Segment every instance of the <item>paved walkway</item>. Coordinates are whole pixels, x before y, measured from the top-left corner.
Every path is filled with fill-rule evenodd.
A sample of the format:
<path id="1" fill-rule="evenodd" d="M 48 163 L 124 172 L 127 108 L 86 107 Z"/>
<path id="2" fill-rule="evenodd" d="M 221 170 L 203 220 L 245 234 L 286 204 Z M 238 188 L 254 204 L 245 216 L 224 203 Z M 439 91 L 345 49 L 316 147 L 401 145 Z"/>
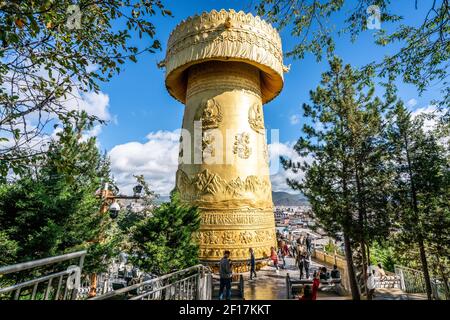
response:
<path id="1" fill-rule="evenodd" d="M 294 258 L 286 258 L 286 268 L 276 271 L 275 267 L 271 266 L 266 266 L 257 272 L 257 277 L 252 280 L 249 279 L 249 272 L 243 274 L 244 280 L 244 292 L 245 300 L 283 300 L 287 299 L 286 276 L 289 272 L 291 279 L 299 279 L 299 271 L 295 264 Z M 400 290 L 392 289 L 377 289 L 373 300 L 421 300 L 427 298 L 422 294 L 407 294 Z M 352 296 L 339 296 L 333 291 L 325 291 L 320 286 L 318 293 L 317 300 L 350 300 Z M 313 272 L 323 266 L 315 261 L 311 261 L 310 270 L 310 278 Z M 240 299 L 235 294 L 232 299 Z M 366 299 L 363 295 L 361 298 Z M 237 293 L 234 289 L 233 293 Z"/>
<path id="2" fill-rule="evenodd" d="M 249 273 L 244 274 L 244 294 L 246 300 L 280 300 L 287 299 L 286 276 L 289 272 L 290 277 L 294 279 L 299 279 L 299 271 L 295 264 L 295 260 L 292 258 L 286 258 L 286 269 L 281 269 L 277 272 L 275 267 L 269 266 L 264 267 L 257 272 L 257 277 L 252 280 L 249 279 Z M 319 291 L 317 299 L 320 300 L 342 300 L 349 299 L 349 297 L 341 297 L 335 294 L 335 293 Z M 310 271 L 310 278 L 313 272 L 323 266 L 311 260 Z"/>

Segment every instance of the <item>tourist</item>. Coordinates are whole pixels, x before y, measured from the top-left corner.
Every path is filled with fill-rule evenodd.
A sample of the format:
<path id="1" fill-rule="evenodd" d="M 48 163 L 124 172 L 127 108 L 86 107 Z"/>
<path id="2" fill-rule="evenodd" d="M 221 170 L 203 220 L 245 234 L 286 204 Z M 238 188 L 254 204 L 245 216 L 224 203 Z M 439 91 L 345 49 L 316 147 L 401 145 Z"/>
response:
<path id="1" fill-rule="evenodd" d="M 322 267 L 320 270 L 320 275 L 319 273 L 320 280 L 322 280 L 327 281 L 329 277 L 329 275 L 327 271 L 326 267 Z"/>
<path id="2" fill-rule="evenodd" d="M 250 255 L 250 280 L 252 280 L 254 274 L 254 277 L 258 277 L 257 276 L 255 269 L 255 259 L 254 252 L 252 248 L 249 249 Z"/>
<path id="3" fill-rule="evenodd" d="M 232 275 L 232 271 L 231 260 L 229 259 L 230 253 L 230 251 L 226 250 L 223 257 L 220 261 L 219 272 L 220 270 L 220 283 L 219 296 L 219 300 L 223 300 L 224 293 L 223 292 L 225 287 L 226 293 L 225 292 L 226 300 L 230 300 L 231 298 L 231 289 Z"/>
<path id="4" fill-rule="evenodd" d="M 297 255 L 300 255 L 303 251 L 302 245 L 300 244 L 298 244 L 296 249 L 297 251 Z"/>
<path id="5" fill-rule="evenodd" d="M 311 254 L 311 246 L 312 240 L 309 233 L 308 233 L 305 241 L 306 247 L 308 253 Z"/>
<path id="6" fill-rule="evenodd" d="M 295 259 L 297 255 L 296 249 L 296 245 L 295 242 L 292 242 L 290 247 L 291 251 L 291 256 Z"/>
<path id="7" fill-rule="evenodd" d="M 302 300 L 312 300 L 312 295 L 311 286 L 309 285 L 305 285 L 303 290 L 303 294 L 301 298 L 299 299 Z"/>
<path id="8" fill-rule="evenodd" d="M 301 245 L 305 244 L 304 243 L 304 238 L 303 234 L 299 237 L 298 242 L 298 244 Z"/>
<path id="9" fill-rule="evenodd" d="M 284 256 L 289 256 L 289 246 L 286 242 L 283 247 L 283 252 Z"/>
<path id="10" fill-rule="evenodd" d="M 335 265 L 334 264 L 333 269 L 331 272 L 331 278 L 334 279 L 339 279 L 341 278 L 340 273 L 340 272 L 337 267 L 337 265 Z"/>
<path id="11" fill-rule="evenodd" d="M 378 263 L 378 278 L 379 276 L 380 280 L 384 280 L 386 278 L 386 274 L 383 268 L 381 263 Z"/>
<path id="12" fill-rule="evenodd" d="M 372 300 L 375 291 L 376 285 L 375 274 L 375 270 L 372 270 L 369 274 L 367 281 L 367 285 L 368 293 L 367 300 Z"/>
<path id="13" fill-rule="evenodd" d="M 303 252 L 302 254 L 301 251 L 297 256 L 296 263 L 299 269 L 299 271 L 300 279 L 304 278 L 303 277 L 304 259 Z"/>
<path id="14" fill-rule="evenodd" d="M 309 279 L 309 272 L 310 260 L 307 252 L 303 254 L 304 258 L 303 256 L 303 262 L 304 260 L 303 264 L 305 272 L 306 279 Z"/>
<path id="15" fill-rule="evenodd" d="M 271 258 L 275 267 L 278 273 L 278 257 L 274 247 L 271 247 Z"/>
<path id="16" fill-rule="evenodd" d="M 317 298 L 317 292 L 320 284 L 319 275 L 316 270 L 315 272 L 314 270 L 313 278 L 312 295 L 312 300 L 316 300 Z"/>
<path id="17" fill-rule="evenodd" d="M 286 263 L 284 253 L 282 247 L 283 249 L 284 243 L 282 243 L 280 247 L 278 249 L 278 258 L 282 260 L 283 262 L 282 268 L 285 269 Z"/>

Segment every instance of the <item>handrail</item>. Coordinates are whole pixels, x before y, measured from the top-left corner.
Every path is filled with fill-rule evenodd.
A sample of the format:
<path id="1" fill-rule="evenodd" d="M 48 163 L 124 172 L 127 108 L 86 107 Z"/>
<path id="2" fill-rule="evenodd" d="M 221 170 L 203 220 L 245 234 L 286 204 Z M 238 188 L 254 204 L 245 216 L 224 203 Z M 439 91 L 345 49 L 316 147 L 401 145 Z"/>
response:
<path id="1" fill-rule="evenodd" d="M 166 279 L 177 275 L 182 274 L 189 272 L 193 270 L 208 270 L 203 265 L 199 264 L 188 268 L 164 275 L 160 277 L 151 279 L 123 288 L 112 291 L 102 295 L 96 296 L 88 300 L 101 300 L 106 299 L 111 297 L 129 292 L 137 289 L 143 286 L 146 286 Z"/>
<path id="2" fill-rule="evenodd" d="M 421 270 L 419 270 L 408 267 L 400 265 L 394 265 L 394 268 L 407 269 L 411 271 L 422 273 L 424 272 Z"/>
<path id="3" fill-rule="evenodd" d="M 7 292 L 30 286 L 37 283 L 41 283 L 51 279 L 66 275 L 72 274 L 74 272 L 69 270 L 65 270 L 60 272 L 30 280 L 22 283 L 3 288 L 0 288 L 0 294 L 7 293 Z"/>
<path id="4" fill-rule="evenodd" d="M 0 275 L 4 275 L 29 269 L 46 265 L 60 262 L 77 258 L 81 258 L 80 263 L 80 268 L 82 268 L 83 263 L 83 259 L 87 252 L 85 249 L 81 251 L 75 252 L 58 256 L 52 257 L 26 262 L 0 267 Z"/>
<path id="5" fill-rule="evenodd" d="M 160 287 L 157 288 L 157 291 L 160 291 L 168 288 L 174 285 L 175 284 L 180 283 L 183 281 L 197 277 L 197 275 L 195 274 L 193 275 L 188 277 L 181 280 L 177 281 L 173 284 L 170 284 Z M 148 291 L 150 292 L 146 292 L 135 297 L 133 297 L 129 300 L 139 300 L 154 293 L 153 291 Z"/>

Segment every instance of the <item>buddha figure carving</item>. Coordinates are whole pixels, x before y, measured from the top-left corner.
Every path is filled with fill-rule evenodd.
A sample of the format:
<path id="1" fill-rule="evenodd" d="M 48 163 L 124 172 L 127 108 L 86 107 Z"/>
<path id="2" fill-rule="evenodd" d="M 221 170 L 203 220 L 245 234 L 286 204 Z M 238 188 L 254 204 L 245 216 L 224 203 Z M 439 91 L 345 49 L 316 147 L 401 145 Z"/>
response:
<path id="1" fill-rule="evenodd" d="M 201 226 L 195 237 L 199 244 L 199 259 L 204 263 L 214 263 L 220 260 L 225 250 L 230 250 L 233 261 L 247 261 L 249 248 L 253 248 L 256 259 L 266 259 L 270 254 L 270 248 L 276 245 L 275 228 L 269 171 L 266 132 L 264 124 L 263 105 L 276 97 L 281 91 L 283 84 L 283 74 L 286 70 L 282 60 L 281 40 L 276 30 L 270 25 L 256 16 L 232 10 L 213 11 L 185 19 L 174 29 L 169 38 L 164 64 L 166 71 L 165 81 L 168 92 L 185 106 L 180 142 L 179 163 L 176 175 L 176 188 L 182 200 L 199 208 L 201 213 Z"/>

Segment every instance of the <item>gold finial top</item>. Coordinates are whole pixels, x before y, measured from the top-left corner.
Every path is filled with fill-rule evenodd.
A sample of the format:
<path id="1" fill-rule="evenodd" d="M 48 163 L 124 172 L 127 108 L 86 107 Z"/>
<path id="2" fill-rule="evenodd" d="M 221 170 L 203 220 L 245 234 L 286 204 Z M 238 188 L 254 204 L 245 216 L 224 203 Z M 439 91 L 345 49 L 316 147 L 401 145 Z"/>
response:
<path id="1" fill-rule="evenodd" d="M 190 17 L 178 24 L 172 32 L 169 38 L 164 64 L 166 68 L 166 86 L 170 94 L 180 101 L 184 103 L 186 98 L 186 81 L 183 74 L 190 66 L 209 60 L 216 60 L 239 61 L 253 65 L 261 70 L 262 99 L 264 103 L 269 101 L 279 94 L 283 85 L 283 73 L 285 69 L 282 59 L 282 53 L 281 40 L 277 30 L 257 16 L 239 11 L 223 9 L 219 11 L 214 10 Z"/>

